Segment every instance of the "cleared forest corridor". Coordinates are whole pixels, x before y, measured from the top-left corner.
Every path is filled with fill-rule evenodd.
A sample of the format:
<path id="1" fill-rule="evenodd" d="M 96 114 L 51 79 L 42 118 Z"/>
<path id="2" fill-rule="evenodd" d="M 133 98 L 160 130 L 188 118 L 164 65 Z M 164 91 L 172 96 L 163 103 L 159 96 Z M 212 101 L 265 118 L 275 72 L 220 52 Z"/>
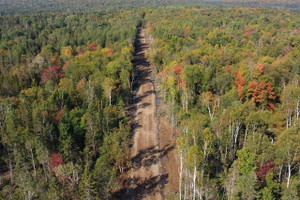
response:
<path id="1" fill-rule="evenodd" d="M 135 108 L 136 108 L 134 112 L 135 121 L 133 125 L 133 139 L 132 137 L 133 144 L 130 152 L 131 156 L 132 168 L 129 173 L 131 188 L 128 192 L 129 196 L 129 199 L 162 199 L 162 189 L 167 179 L 167 175 L 163 174 L 163 170 L 161 161 L 163 152 L 160 148 L 159 141 L 159 136 L 158 121 L 156 113 L 156 95 L 154 85 L 151 79 L 151 73 L 149 67 L 149 63 L 146 59 L 145 52 L 148 47 L 146 42 L 144 29 L 139 28 L 137 38 L 135 45 L 135 54 L 133 62 L 136 71 L 138 88 L 136 96 L 134 100 Z"/>
<path id="2" fill-rule="evenodd" d="M 149 68 L 149 63 L 146 59 L 145 52 L 148 47 L 145 37 L 145 29 L 139 28 L 135 45 L 135 52 L 133 62 L 135 67 L 136 79 L 135 83 L 137 88 L 132 109 L 132 116 L 134 119 L 133 126 L 132 146 L 130 151 L 131 159 L 131 168 L 127 173 L 128 178 L 127 182 L 129 187 L 126 190 L 126 194 L 122 195 L 122 199 L 163 199 L 163 188 L 167 181 L 168 175 L 164 173 L 162 162 L 162 157 L 165 152 L 160 148 L 159 139 L 159 131 L 157 115 L 156 94 L 153 81 L 151 79 L 151 72 Z"/>

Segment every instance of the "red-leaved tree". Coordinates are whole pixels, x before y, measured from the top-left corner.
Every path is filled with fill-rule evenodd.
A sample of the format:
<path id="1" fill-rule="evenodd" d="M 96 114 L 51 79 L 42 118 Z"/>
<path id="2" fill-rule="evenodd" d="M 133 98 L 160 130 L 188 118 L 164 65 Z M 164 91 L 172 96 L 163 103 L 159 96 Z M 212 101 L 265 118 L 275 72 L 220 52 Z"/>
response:
<path id="1" fill-rule="evenodd" d="M 244 35 L 247 37 L 250 37 L 251 33 L 250 35 L 250 32 L 246 32 Z"/>
<path id="2" fill-rule="evenodd" d="M 275 167 L 275 165 L 273 161 L 269 161 L 269 162 L 261 164 L 259 166 L 256 173 L 258 178 L 258 182 L 259 184 L 263 184 L 263 183 L 268 172 L 273 171 Z"/>
<path id="3" fill-rule="evenodd" d="M 42 77 L 45 82 L 52 80 L 56 82 L 61 78 L 64 77 L 64 73 L 63 69 L 59 66 L 56 65 L 51 67 L 50 68 L 43 71 L 42 73 Z"/>
<path id="4" fill-rule="evenodd" d="M 50 167 L 51 169 L 55 169 L 57 166 L 62 165 L 63 165 L 63 160 L 61 155 L 57 153 L 53 153 L 51 156 L 50 163 Z"/>
<path id="5" fill-rule="evenodd" d="M 96 51 L 97 45 L 96 43 L 91 43 L 89 46 L 91 51 Z"/>

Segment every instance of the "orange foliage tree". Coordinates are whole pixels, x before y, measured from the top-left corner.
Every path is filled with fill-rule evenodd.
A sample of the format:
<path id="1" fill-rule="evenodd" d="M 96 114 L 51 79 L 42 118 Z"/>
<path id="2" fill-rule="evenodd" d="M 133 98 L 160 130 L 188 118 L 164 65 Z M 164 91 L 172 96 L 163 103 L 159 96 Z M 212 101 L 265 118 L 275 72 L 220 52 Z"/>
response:
<path id="1" fill-rule="evenodd" d="M 241 76 L 239 72 L 235 72 L 234 76 L 235 78 L 235 83 L 236 83 L 239 96 L 240 100 L 242 100 L 243 96 L 243 87 L 245 83 L 245 79 Z"/>
<path id="2" fill-rule="evenodd" d="M 275 91 L 274 93 L 272 83 L 268 82 L 269 83 L 266 83 L 262 81 L 250 81 L 248 85 L 247 95 L 247 99 L 252 101 L 256 103 L 257 106 L 262 105 L 267 105 L 270 111 L 274 109 L 274 101 L 276 98 Z"/>

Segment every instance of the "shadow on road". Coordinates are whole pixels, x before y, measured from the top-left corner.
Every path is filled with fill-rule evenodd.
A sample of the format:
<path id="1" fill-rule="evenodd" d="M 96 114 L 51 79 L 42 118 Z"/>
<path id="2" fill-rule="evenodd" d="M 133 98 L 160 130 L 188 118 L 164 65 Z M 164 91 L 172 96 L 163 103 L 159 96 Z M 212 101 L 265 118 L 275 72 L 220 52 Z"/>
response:
<path id="1" fill-rule="evenodd" d="M 174 146 L 165 146 L 164 148 L 158 149 L 153 146 L 146 149 L 139 151 L 139 152 L 136 156 L 131 159 L 132 167 L 135 171 L 136 170 L 143 166 L 144 167 L 146 168 L 150 166 L 159 162 L 161 158 L 168 154 L 168 153 L 174 149 Z"/>
<path id="2" fill-rule="evenodd" d="M 142 181 L 138 178 L 134 177 L 135 178 L 130 178 L 127 180 L 129 184 L 128 185 L 132 182 L 138 183 L 136 187 L 126 187 L 121 190 L 116 192 L 115 195 L 116 195 L 116 199 L 126 200 L 131 199 L 141 199 L 145 197 L 149 194 L 159 192 L 161 188 L 159 186 L 167 184 L 168 176 L 168 174 L 164 174 L 158 176 L 150 177 L 149 179 Z"/>
<path id="3" fill-rule="evenodd" d="M 142 198 L 153 196 L 153 194 L 162 194 L 163 189 L 167 183 L 169 175 L 163 172 L 159 172 L 151 176 L 151 166 L 154 165 L 158 166 L 164 156 L 165 156 L 174 149 L 174 146 L 167 145 L 160 149 L 158 145 L 148 146 L 150 147 L 143 149 L 139 149 L 130 160 L 130 165 L 124 170 L 125 178 L 121 180 L 123 188 L 113 194 L 114 199 L 130 200 L 137 199 L 144 199 Z M 139 115 L 144 113 L 140 110 L 152 105 L 154 103 L 149 103 L 149 99 L 145 101 L 148 96 L 155 95 L 155 89 L 146 89 L 141 85 L 150 83 L 154 84 L 150 77 L 150 71 L 149 67 L 150 65 L 145 56 L 145 51 L 148 47 L 141 33 L 142 28 L 139 28 L 137 33 L 136 40 L 134 43 L 135 52 L 134 53 L 134 57 L 132 61 L 135 71 L 133 85 L 133 92 L 134 96 L 131 105 L 127 109 L 128 114 L 132 120 L 131 123 L 131 138 L 133 138 L 137 129 L 143 128 L 141 123 L 134 120 Z M 147 173 L 150 172 L 150 175 L 146 177 L 135 177 L 138 175 L 128 175 L 134 172 L 139 172 L 140 169 L 143 174 L 145 169 Z M 155 127 L 148 130 L 150 134 L 153 129 L 153 135 L 155 135 Z M 132 147 L 133 143 L 129 146 Z M 139 91 L 140 87 L 142 91 Z M 150 118 L 146 120 L 152 120 Z"/>

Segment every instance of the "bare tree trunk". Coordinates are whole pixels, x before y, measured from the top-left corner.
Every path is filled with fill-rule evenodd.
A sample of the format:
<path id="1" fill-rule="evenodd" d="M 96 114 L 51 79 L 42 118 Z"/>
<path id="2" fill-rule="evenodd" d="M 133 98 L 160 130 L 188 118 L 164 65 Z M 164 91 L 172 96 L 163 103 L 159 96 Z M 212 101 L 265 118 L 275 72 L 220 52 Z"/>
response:
<path id="1" fill-rule="evenodd" d="M 186 182 L 185 180 L 184 183 L 184 198 L 182 199 L 186 200 L 187 189 Z"/>
<path id="2" fill-rule="evenodd" d="M 182 198 L 182 179 L 183 165 L 183 156 L 181 151 L 180 156 L 180 166 L 179 181 L 179 200 L 183 199 Z"/>
<path id="3" fill-rule="evenodd" d="M 279 168 L 279 175 L 278 173 L 279 179 L 279 184 L 281 182 L 281 178 L 283 166 L 282 164 Z"/>
<path id="4" fill-rule="evenodd" d="M 209 102 L 207 105 L 207 108 L 209 112 L 210 119 L 212 122 L 213 118 L 213 114 L 210 107 Z"/>
<path id="5" fill-rule="evenodd" d="M 196 164 L 194 167 L 193 182 L 193 200 L 195 200 L 196 196 Z"/>
<path id="6" fill-rule="evenodd" d="M 204 180 L 203 182 L 204 178 L 204 163 L 201 170 L 201 182 L 202 182 L 200 190 L 200 200 L 204 199 L 203 198 L 202 195 L 203 197 L 202 192 L 203 194 L 203 190 Z"/>
<path id="7" fill-rule="evenodd" d="M 239 133 L 240 127 L 241 122 L 240 124 L 239 120 L 236 126 L 234 137 L 234 143 L 236 146 L 238 137 Z"/>
<path id="8" fill-rule="evenodd" d="M 244 140 L 244 146 L 245 144 L 247 139 L 248 129 L 248 125 L 246 125 L 245 135 Z"/>
<path id="9" fill-rule="evenodd" d="M 288 167 L 288 172 L 287 183 L 287 187 L 288 189 L 290 184 L 291 170 L 291 165 L 289 162 Z"/>

